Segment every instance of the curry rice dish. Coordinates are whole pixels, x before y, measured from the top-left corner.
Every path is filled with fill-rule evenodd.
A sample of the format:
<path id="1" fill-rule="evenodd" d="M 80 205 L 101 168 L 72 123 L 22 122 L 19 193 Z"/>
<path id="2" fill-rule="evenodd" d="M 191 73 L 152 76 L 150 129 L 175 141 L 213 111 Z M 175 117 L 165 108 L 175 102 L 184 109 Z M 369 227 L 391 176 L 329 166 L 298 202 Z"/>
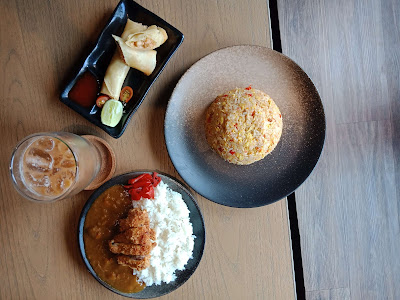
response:
<path id="1" fill-rule="evenodd" d="M 273 100 L 265 92 L 249 87 L 245 88 L 237 88 L 219 96 L 213 101 L 206 111 L 205 128 L 207 142 L 215 152 L 228 162 L 239 165 L 248 165 L 264 158 L 267 154 L 271 153 L 278 143 L 281 137 L 283 125 L 282 116 L 279 109 Z"/>
<path id="2" fill-rule="evenodd" d="M 168 283 L 176 279 L 175 270 L 184 270 L 187 263 L 192 256 L 194 245 L 193 229 L 189 216 L 190 212 L 180 193 L 173 191 L 159 178 L 160 182 L 155 185 L 153 198 L 148 199 L 141 196 L 140 200 L 132 200 L 126 186 L 118 185 L 112 186 L 100 195 L 92 205 L 87 214 L 84 226 L 84 239 L 86 256 L 98 277 L 120 291 L 127 293 L 139 292 L 147 286 L 154 285 L 159 285 L 163 282 Z M 132 185 L 140 183 L 135 181 Z"/>

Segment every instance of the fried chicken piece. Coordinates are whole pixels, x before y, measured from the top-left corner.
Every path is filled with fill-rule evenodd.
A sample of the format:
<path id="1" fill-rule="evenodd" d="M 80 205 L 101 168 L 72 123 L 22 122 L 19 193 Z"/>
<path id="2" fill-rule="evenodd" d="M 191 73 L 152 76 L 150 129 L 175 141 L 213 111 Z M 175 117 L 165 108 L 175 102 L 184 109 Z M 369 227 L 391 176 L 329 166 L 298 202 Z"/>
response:
<path id="1" fill-rule="evenodd" d="M 146 256 L 133 256 L 119 255 L 118 257 L 117 255 L 117 260 L 118 264 L 125 266 L 127 266 L 138 271 L 140 271 L 147 268 L 150 264 L 150 255 Z"/>
<path id="2" fill-rule="evenodd" d="M 139 208 L 132 208 L 128 213 L 128 217 L 125 219 L 121 219 L 119 222 L 120 227 L 120 231 L 123 232 L 130 228 L 136 227 L 149 226 L 150 222 L 147 211 L 146 210 L 142 210 Z"/>
<path id="3" fill-rule="evenodd" d="M 149 255 L 151 251 L 156 245 L 156 243 L 150 243 L 143 245 L 134 244 L 122 243 L 118 243 L 113 240 L 109 240 L 109 247 L 111 252 L 116 254 L 133 255 L 137 255 L 144 256 Z"/>
<path id="4" fill-rule="evenodd" d="M 150 228 L 149 232 L 149 236 L 152 241 L 155 241 L 156 239 L 156 233 L 154 229 Z M 155 244 L 156 246 L 156 243 Z"/>
<path id="5" fill-rule="evenodd" d="M 114 242 L 121 243 L 125 243 L 140 244 L 145 245 L 151 242 L 150 240 L 155 240 L 155 231 L 147 226 L 142 226 L 144 227 L 137 227 L 128 229 L 114 237 Z"/>
<path id="6" fill-rule="evenodd" d="M 126 219 L 119 220 L 119 228 L 121 233 L 117 234 L 113 239 L 109 241 L 109 248 L 112 253 L 119 254 L 117 257 L 117 263 L 139 271 L 147 268 L 150 264 L 150 251 L 157 245 L 154 241 L 156 240 L 156 234 L 154 230 L 150 228 L 150 222 L 147 211 L 139 208 L 134 208 L 129 211 Z"/>

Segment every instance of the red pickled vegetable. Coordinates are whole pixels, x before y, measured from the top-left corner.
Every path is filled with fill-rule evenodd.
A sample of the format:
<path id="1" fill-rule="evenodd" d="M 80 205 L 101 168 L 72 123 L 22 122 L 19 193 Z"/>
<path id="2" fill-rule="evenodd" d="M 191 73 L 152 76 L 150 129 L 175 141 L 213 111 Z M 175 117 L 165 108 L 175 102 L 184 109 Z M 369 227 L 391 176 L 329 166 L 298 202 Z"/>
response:
<path id="1" fill-rule="evenodd" d="M 161 181 L 161 179 L 155 171 L 152 175 L 145 173 L 135 178 L 128 180 L 128 185 L 123 186 L 128 190 L 131 200 L 139 201 L 141 198 L 154 199 L 154 189 Z"/>
<path id="2" fill-rule="evenodd" d="M 147 173 L 143 173 L 145 174 L 139 175 L 139 176 L 132 179 L 128 180 L 128 184 L 132 185 L 133 184 L 138 181 L 144 179 L 151 179 L 151 175 Z"/>
<path id="3" fill-rule="evenodd" d="M 152 177 L 153 183 L 153 187 L 155 187 L 161 182 L 161 178 L 157 175 L 159 174 L 155 172 L 153 172 Z"/>
<path id="4" fill-rule="evenodd" d="M 141 195 L 139 194 L 137 190 L 132 188 L 133 189 L 129 189 L 128 192 L 131 198 L 131 200 L 133 200 L 137 201 L 141 199 Z"/>
<path id="5" fill-rule="evenodd" d="M 141 195 L 143 198 L 154 199 L 154 188 L 151 184 L 150 186 L 146 186 L 142 188 L 141 193 Z"/>
<path id="6" fill-rule="evenodd" d="M 143 188 L 144 186 L 148 186 L 152 185 L 152 181 L 148 179 L 144 179 L 140 180 L 136 182 L 132 185 L 135 189 L 139 188 Z"/>

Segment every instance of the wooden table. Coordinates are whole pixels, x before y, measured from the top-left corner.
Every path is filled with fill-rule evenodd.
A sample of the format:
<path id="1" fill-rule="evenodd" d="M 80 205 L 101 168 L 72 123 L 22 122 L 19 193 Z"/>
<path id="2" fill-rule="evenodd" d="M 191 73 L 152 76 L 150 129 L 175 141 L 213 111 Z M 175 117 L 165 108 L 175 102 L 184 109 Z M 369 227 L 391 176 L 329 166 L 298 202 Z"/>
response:
<path id="1" fill-rule="evenodd" d="M 308 180 L 295 192 L 300 233 L 305 293 L 308 299 L 400 299 L 400 261 L 399 257 L 400 241 L 400 56 L 400 2 L 395 0 L 296 1 L 278 0 L 282 52 L 295 60 L 311 77 L 320 93 L 326 114 L 327 130 L 325 147 L 318 165 Z"/>
<path id="2" fill-rule="evenodd" d="M 138 1 L 144 6 L 172 24 L 184 33 L 185 41 L 152 88 L 121 138 L 116 140 L 110 137 L 59 101 L 59 93 L 75 64 L 81 61 L 98 36 L 117 3 L 113 1 L 27 1 L 15 0 L 9 2 L 1 1 L 0 40 L 0 85 L 2 146 L 0 150 L 0 253 L 1 299 L 122 299 L 103 287 L 89 274 L 80 257 L 77 242 L 77 223 L 82 207 L 91 193 L 83 192 L 70 199 L 50 204 L 33 203 L 24 199 L 13 189 L 8 170 L 10 155 L 15 144 L 24 137 L 35 132 L 66 131 L 82 134 L 95 134 L 107 140 L 115 151 L 117 159 L 117 174 L 140 169 L 155 169 L 178 176 L 169 158 L 164 142 L 163 125 L 166 106 L 173 88 L 186 69 L 203 56 L 222 47 L 240 44 L 271 45 L 267 1 L 237 2 L 215 0 L 204 3 L 193 0 L 189 6 L 187 1 Z M 286 200 L 256 209 L 238 209 L 220 206 L 195 194 L 204 216 L 207 232 L 207 243 L 201 264 L 187 283 L 163 299 L 295 299 L 292 262 Z"/>

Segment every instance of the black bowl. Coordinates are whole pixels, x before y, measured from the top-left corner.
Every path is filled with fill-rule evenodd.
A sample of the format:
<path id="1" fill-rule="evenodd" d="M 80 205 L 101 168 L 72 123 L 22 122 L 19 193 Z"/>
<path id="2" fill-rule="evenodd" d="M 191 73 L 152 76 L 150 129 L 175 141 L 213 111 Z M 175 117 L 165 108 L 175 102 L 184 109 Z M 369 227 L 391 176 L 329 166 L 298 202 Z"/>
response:
<path id="1" fill-rule="evenodd" d="M 102 129 L 114 138 L 119 138 L 123 133 L 133 114 L 138 108 L 144 99 L 150 88 L 182 42 L 184 38 L 183 34 L 164 20 L 133 1 L 129 0 L 121 0 L 100 35 L 92 51 L 86 58 L 75 75 L 62 92 L 60 98 L 62 102 L 77 112 L 91 122 Z M 152 74 L 148 76 L 137 70 L 131 68 L 124 82 L 124 86 L 128 85 L 134 90 L 134 94 L 131 100 L 127 103 L 121 120 L 116 127 L 109 127 L 101 123 L 100 115 L 102 111 L 95 105 L 88 108 L 80 105 L 71 100 L 68 95 L 70 91 L 82 74 L 88 71 L 92 73 L 101 84 L 108 66 L 116 48 L 116 44 L 111 34 L 119 35 L 123 32 L 128 16 L 131 20 L 148 25 L 156 25 L 165 29 L 168 35 L 167 41 L 157 49 L 157 62 L 156 67 Z"/>
<path id="2" fill-rule="evenodd" d="M 104 191 L 113 186 L 119 184 L 126 184 L 128 180 L 144 173 L 152 173 L 147 171 L 138 171 L 120 175 L 111 179 L 100 187 L 90 196 L 83 209 L 79 220 L 78 229 L 78 242 L 83 260 L 90 272 L 102 285 L 115 293 L 129 298 L 144 299 L 158 297 L 164 295 L 173 291 L 186 282 L 194 272 L 201 260 L 205 245 L 205 229 L 203 217 L 195 199 L 184 185 L 176 179 L 164 173 L 158 173 L 161 178 L 172 190 L 180 193 L 190 212 L 190 221 L 193 227 L 193 233 L 196 237 L 194 241 L 193 257 L 188 262 L 184 270 L 175 272 L 177 279 L 169 284 L 164 283 L 157 285 L 148 286 L 143 290 L 137 293 L 124 293 L 114 288 L 99 278 L 90 264 L 86 256 L 83 235 L 84 224 L 86 216 L 91 206 L 94 202 Z"/>

